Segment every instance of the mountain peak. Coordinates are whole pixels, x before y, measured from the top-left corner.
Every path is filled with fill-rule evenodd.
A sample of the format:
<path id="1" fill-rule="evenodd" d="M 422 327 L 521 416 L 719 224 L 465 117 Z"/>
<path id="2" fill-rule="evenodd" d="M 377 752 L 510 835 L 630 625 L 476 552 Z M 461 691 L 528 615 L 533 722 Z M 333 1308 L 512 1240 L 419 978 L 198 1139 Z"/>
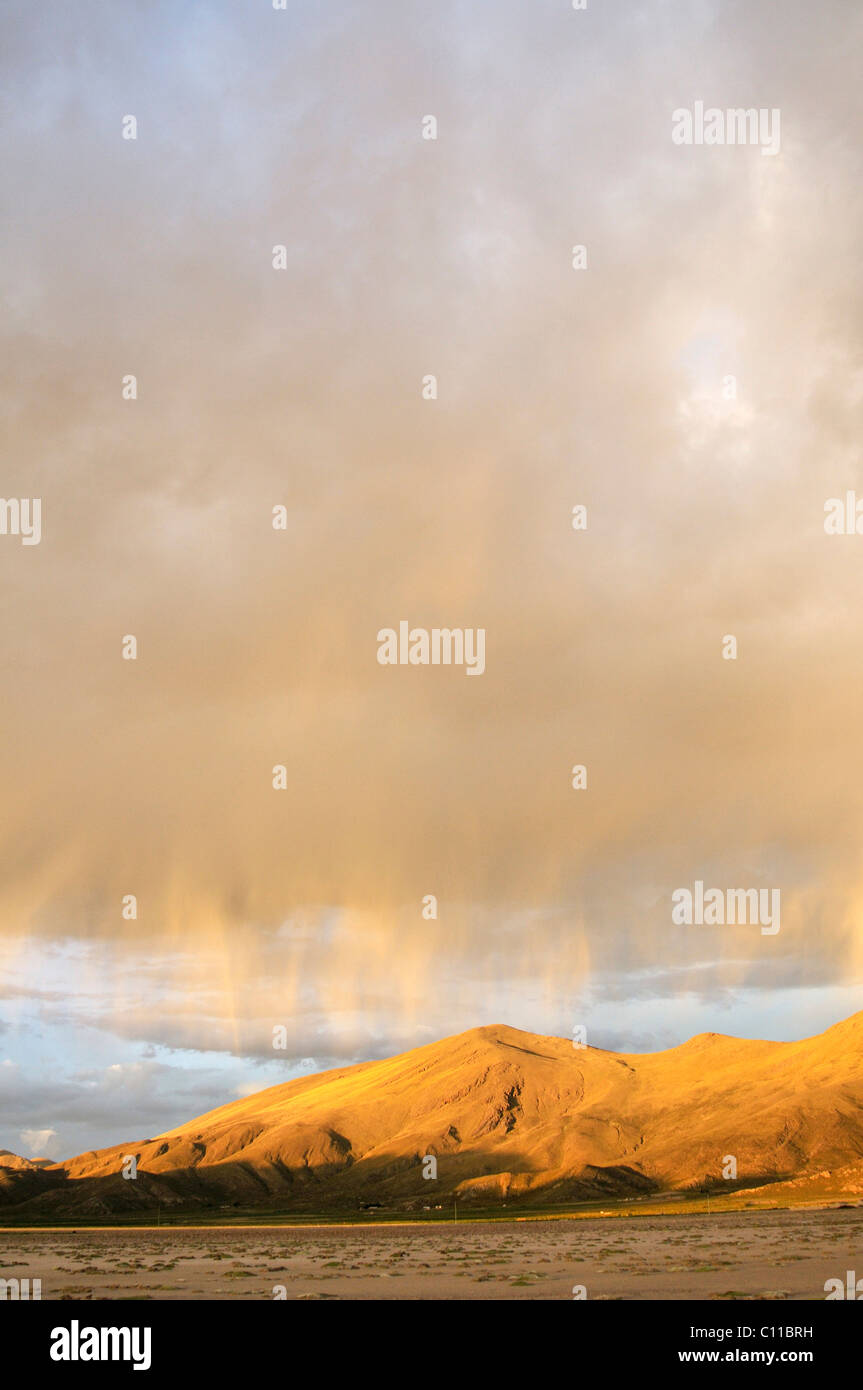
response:
<path id="1" fill-rule="evenodd" d="M 570 1039 L 541 1036 L 495 1022 L 392 1057 L 295 1079 L 229 1103 L 154 1139 L 93 1152 L 41 1171 L 23 1171 L 28 1160 L 0 1159 L 0 1200 L 33 1212 L 121 1212 L 159 1204 L 197 1209 L 260 1206 L 274 1211 L 353 1210 L 371 1202 L 403 1210 L 441 1200 L 553 1202 L 683 1188 L 721 1180 L 723 1155 L 736 1154 L 739 1184 L 755 1186 L 849 1165 L 863 1152 L 863 1047 L 857 1046 L 862 1014 L 818 1036 L 795 1043 L 749 1041 L 707 1031 L 664 1053 L 626 1054 L 573 1046 Z M 138 1181 L 127 1184 L 120 1172 L 128 1154 L 137 1156 Z M 433 1186 L 423 1175 L 431 1156 L 437 1164 Z"/>

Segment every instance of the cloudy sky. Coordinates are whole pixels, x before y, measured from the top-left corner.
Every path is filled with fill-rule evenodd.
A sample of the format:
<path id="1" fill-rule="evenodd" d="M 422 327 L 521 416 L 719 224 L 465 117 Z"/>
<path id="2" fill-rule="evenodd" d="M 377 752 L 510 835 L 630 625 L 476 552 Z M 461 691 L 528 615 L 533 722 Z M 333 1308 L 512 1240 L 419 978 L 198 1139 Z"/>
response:
<path id="1" fill-rule="evenodd" d="M 0 535 L 0 1148 L 58 1156 L 156 1133 L 226 1100 L 301 1072 L 393 1052 L 493 1021 L 633 1051 L 669 1046 L 705 1030 L 792 1039 L 819 1031 L 863 1004 L 863 795 L 859 741 L 863 656 L 863 537 L 825 534 L 824 502 L 863 487 L 860 11 L 844 0 L 632 2 L 547 0 L 288 0 L 172 1 L 8 0 L 3 20 L 3 497 L 43 499 L 42 543 Z M 723 888 L 779 888 L 782 930 L 673 925 L 670 894 L 699 880 Z M 417 627 L 485 628 L 487 669 L 380 666 L 376 633 L 405 619 Z M 781 111 L 781 146 L 674 144 L 672 112 L 695 105 Z M 572 789 L 573 765 L 587 767 L 587 789 Z"/>

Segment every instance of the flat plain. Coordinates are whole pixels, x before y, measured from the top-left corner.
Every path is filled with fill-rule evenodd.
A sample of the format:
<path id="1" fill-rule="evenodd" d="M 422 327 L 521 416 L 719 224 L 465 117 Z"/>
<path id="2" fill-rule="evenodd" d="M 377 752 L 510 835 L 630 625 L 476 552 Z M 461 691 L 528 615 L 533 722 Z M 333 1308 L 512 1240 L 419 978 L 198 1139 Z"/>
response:
<path id="1" fill-rule="evenodd" d="M 788 1210 L 695 1215 L 315 1226 L 56 1229 L 0 1231 L 1 1278 L 40 1278 L 42 1300 L 274 1300 L 422 1300 L 573 1300 L 575 1286 L 584 1286 L 587 1299 L 823 1300 L 825 1281 L 863 1268 L 863 1208 Z"/>

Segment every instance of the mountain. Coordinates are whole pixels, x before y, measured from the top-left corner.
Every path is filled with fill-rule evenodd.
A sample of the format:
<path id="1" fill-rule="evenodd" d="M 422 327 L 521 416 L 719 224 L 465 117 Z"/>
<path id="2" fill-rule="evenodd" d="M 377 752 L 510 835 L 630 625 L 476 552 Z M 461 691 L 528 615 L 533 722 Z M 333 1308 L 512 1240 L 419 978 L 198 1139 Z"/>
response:
<path id="1" fill-rule="evenodd" d="M 728 1154 L 736 1157 L 738 1186 L 784 1185 L 847 1167 L 859 1174 L 863 1151 L 863 1011 L 816 1037 L 793 1043 L 744 1040 L 717 1034 L 702 1034 L 675 1048 L 651 1054 L 614 1053 L 496 1025 L 478 1028 L 383 1061 L 368 1062 L 301 1078 L 237 1100 L 157 1137 L 80 1155 L 64 1163 L 16 1172 L 0 1165 L 0 1203 L 5 1217 L 116 1215 L 163 1206 L 207 1209 L 260 1207 L 285 1212 L 356 1210 L 373 1206 L 408 1209 L 450 1202 L 541 1204 L 684 1189 L 709 1184 L 727 1193 L 722 1171 Z M 127 1154 L 137 1158 L 136 1180 L 120 1175 Z M 422 1178 L 426 1155 L 437 1158 L 437 1180 Z"/>
<path id="2" fill-rule="evenodd" d="M 0 1149 L 0 1168 L 6 1168 L 18 1170 L 30 1170 L 53 1166 L 53 1160 L 39 1157 L 28 1159 L 15 1154 L 8 1150 Z"/>

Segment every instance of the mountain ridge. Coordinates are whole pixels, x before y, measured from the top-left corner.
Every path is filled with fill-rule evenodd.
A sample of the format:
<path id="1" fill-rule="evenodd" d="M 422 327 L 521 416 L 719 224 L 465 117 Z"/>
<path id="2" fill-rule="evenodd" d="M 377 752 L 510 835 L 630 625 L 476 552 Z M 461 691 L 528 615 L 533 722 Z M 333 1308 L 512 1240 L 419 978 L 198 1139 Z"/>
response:
<path id="1" fill-rule="evenodd" d="M 0 1160 L 0 1209 L 11 1215 L 115 1215 L 163 1206 L 181 1209 L 357 1210 L 379 1205 L 402 1211 L 453 1200 L 486 1205 L 515 1200 L 536 1205 L 710 1187 L 731 1190 L 722 1175 L 730 1155 L 737 1163 L 736 1186 L 761 1188 L 848 1169 L 863 1161 L 863 1016 L 863 1011 L 810 1038 L 792 1042 L 741 1039 L 719 1033 L 702 1033 L 673 1048 L 651 1053 L 618 1053 L 493 1023 L 397 1055 L 293 1079 L 217 1107 L 150 1139 L 92 1150 L 48 1167 L 17 1168 Z M 121 1176 L 131 1154 L 138 1165 L 134 1181 Z M 435 1164 L 437 1177 L 422 1177 Z"/>

